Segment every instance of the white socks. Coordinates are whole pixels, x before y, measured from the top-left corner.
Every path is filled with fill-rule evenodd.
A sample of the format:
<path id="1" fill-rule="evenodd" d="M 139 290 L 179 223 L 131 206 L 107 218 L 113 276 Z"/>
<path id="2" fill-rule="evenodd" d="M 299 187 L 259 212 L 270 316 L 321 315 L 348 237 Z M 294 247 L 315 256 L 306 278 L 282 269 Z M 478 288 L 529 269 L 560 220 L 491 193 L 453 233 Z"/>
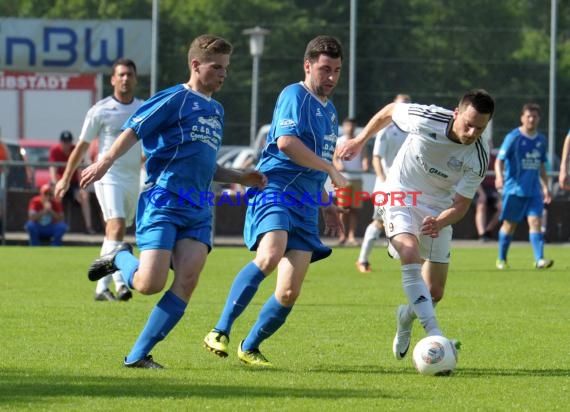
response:
<path id="1" fill-rule="evenodd" d="M 424 328 L 428 336 L 439 335 L 443 335 L 439 327 L 435 314 L 431 295 L 421 275 L 421 264 L 408 264 L 401 267 L 402 275 L 402 279 L 404 291 L 408 299 L 409 305 L 407 313 L 409 313 L 411 308 Z M 410 316 L 412 320 L 414 318 Z"/>
<path id="2" fill-rule="evenodd" d="M 99 294 L 108 289 L 112 279 L 115 284 L 115 291 L 125 284 L 124 283 L 121 276 L 120 271 L 117 271 L 111 275 L 101 278 L 97 283 L 95 293 Z M 110 252 L 117 246 L 123 242 L 119 241 L 115 241 L 104 239 L 100 253 L 100 257 Z"/>
<path id="3" fill-rule="evenodd" d="M 368 262 L 368 258 L 371 252 L 374 245 L 375 240 L 379 238 L 381 231 L 377 226 L 376 222 L 372 221 L 368 226 L 365 233 L 359 256 L 358 261 L 362 263 Z"/>

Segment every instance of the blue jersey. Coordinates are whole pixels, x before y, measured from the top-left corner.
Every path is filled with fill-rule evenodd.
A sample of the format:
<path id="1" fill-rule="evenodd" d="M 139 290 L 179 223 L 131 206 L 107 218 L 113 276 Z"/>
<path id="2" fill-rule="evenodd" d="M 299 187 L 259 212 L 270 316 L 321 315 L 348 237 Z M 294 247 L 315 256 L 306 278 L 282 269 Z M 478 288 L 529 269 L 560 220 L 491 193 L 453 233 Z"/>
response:
<path id="1" fill-rule="evenodd" d="M 283 182 L 282 189 L 301 199 L 304 193 L 309 193 L 313 195 L 323 190 L 324 183 L 327 177 L 325 172 L 320 171 L 301 166 L 295 163 L 284 153 L 277 148 L 277 141 L 281 136 L 290 135 L 298 137 L 306 146 L 318 156 L 329 162 L 332 161 L 338 135 L 338 118 L 336 109 L 330 100 L 323 103 L 299 82 L 288 86 L 282 91 L 276 103 L 271 126 L 257 169 L 268 176 L 269 186 L 273 180 Z"/>
<path id="2" fill-rule="evenodd" d="M 155 184 L 173 193 L 190 198 L 197 205 L 209 207 L 208 202 L 204 202 L 202 195 L 208 192 L 217 166 L 216 159 L 217 152 L 222 142 L 224 114 L 223 107 L 218 101 L 194 91 L 184 84 L 180 84 L 159 92 L 145 102 L 124 124 L 123 129 L 132 128 L 141 141 L 146 158 L 147 184 Z"/>
<path id="3" fill-rule="evenodd" d="M 542 191 L 540 181 L 540 174 L 541 166 L 546 160 L 547 141 L 544 135 L 538 134 L 532 138 L 526 136 L 520 132 L 519 128 L 515 128 L 506 136 L 499 150 L 498 159 L 504 161 L 504 180 L 503 195 L 514 195 L 524 197 L 542 196 Z"/>

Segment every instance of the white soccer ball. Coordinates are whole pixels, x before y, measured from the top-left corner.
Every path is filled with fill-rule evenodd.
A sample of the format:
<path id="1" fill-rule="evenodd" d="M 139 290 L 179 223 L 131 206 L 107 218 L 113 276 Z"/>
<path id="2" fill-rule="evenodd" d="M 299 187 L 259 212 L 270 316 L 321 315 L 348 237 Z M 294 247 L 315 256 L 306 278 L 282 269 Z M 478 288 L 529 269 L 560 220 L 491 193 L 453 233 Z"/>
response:
<path id="1" fill-rule="evenodd" d="M 428 336 L 419 341 L 414 348 L 413 353 L 413 364 L 420 374 L 424 375 L 447 376 L 452 373 L 456 366 L 457 360 L 457 352 L 453 343 L 448 339 L 442 336 Z"/>

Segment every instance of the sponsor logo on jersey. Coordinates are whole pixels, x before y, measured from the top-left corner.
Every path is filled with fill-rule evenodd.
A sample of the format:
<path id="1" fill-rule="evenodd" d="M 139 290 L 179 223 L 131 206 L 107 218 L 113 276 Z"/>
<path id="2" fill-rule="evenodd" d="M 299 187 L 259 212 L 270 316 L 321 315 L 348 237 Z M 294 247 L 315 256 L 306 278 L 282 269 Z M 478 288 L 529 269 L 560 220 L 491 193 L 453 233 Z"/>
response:
<path id="1" fill-rule="evenodd" d="M 435 168 L 432 167 L 427 171 L 431 174 L 433 174 L 444 178 L 448 178 L 448 175 Z"/>
<path id="2" fill-rule="evenodd" d="M 462 168 L 463 164 L 464 163 L 455 157 L 453 156 L 448 160 L 447 165 L 450 169 L 456 172 L 459 172 Z"/>
<path id="3" fill-rule="evenodd" d="M 295 126 L 296 125 L 294 120 L 290 119 L 283 119 L 279 122 L 279 126 L 283 128 L 294 128 Z"/>

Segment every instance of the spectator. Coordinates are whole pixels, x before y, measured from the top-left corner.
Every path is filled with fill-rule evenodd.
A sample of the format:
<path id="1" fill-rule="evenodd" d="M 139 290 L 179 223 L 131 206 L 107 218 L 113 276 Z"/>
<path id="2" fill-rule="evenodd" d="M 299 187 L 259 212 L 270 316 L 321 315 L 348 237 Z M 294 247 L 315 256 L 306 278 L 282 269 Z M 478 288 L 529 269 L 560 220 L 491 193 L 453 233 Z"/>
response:
<path id="1" fill-rule="evenodd" d="M 69 200 L 77 202 L 81 207 L 82 214 L 84 220 L 86 233 L 91 234 L 96 233 L 92 225 L 91 210 L 89 198 L 89 194 L 86 190 L 79 188 L 79 172 L 75 172 L 71 179 L 69 189 L 64 197 L 64 201 Z M 49 162 L 67 162 L 75 146 L 72 144 L 73 136 L 71 132 L 66 130 L 61 133 L 60 138 L 60 143 L 54 146 L 50 149 L 49 158 Z M 65 166 L 50 166 L 50 177 L 52 184 L 56 184 L 62 177 L 65 170 Z"/>
<path id="2" fill-rule="evenodd" d="M 475 216 L 475 222 L 479 240 L 483 242 L 487 242 L 493 238 L 493 233 L 499 224 L 499 216 L 501 212 L 501 197 L 495 186 L 495 177 L 491 175 L 487 175 L 477 190 Z M 490 168 L 493 169 L 497 153 L 493 148 L 490 152 L 489 161 Z M 490 210 L 492 210 L 492 215 L 488 219 Z"/>
<path id="3" fill-rule="evenodd" d="M 61 246 L 63 237 L 67 230 L 67 225 L 63 219 L 63 209 L 61 203 L 54 198 L 52 186 L 46 183 L 40 187 L 40 194 L 35 196 L 30 200 L 28 208 L 28 220 L 24 226 L 29 235 L 29 242 L 30 246 L 39 246 L 41 243 L 41 239 L 50 239 L 52 246 Z"/>
<path id="4" fill-rule="evenodd" d="M 333 163 L 337 170 L 341 172 L 349 180 L 349 185 L 347 188 L 350 192 L 350 199 L 340 200 L 338 204 L 342 209 L 339 215 L 343 224 L 347 232 L 341 232 L 339 239 L 339 245 L 359 246 L 356 237 L 356 230 L 358 222 L 358 216 L 362 207 L 361 202 L 357 202 L 355 197 L 357 193 L 362 191 L 362 180 L 361 173 L 369 169 L 369 156 L 367 150 L 363 150 L 351 160 L 343 160 L 335 155 L 333 159 Z M 346 141 L 355 137 L 356 125 L 355 119 L 351 118 L 345 118 L 342 123 L 343 135 L 338 139 L 337 144 L 340 145 Z"/>

